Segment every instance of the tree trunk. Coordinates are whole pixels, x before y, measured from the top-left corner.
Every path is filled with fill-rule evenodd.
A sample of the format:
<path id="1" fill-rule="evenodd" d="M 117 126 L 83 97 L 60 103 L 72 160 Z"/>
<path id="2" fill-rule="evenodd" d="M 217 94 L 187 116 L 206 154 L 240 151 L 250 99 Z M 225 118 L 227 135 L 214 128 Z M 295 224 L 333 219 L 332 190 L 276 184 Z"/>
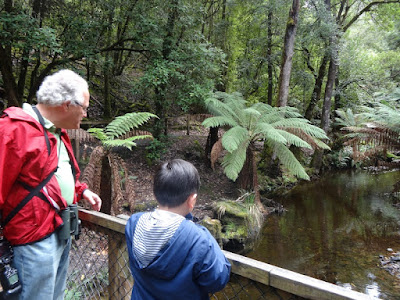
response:
<path id="1" fill-rule="evenodd" d="M 111 114 L 112 108 L 111 110 L 110 90 L 110 70 L 108 66 L 108 62 L 105 62 L 104 69 L 104 86 L 103 93 L 104 103 L 104 107 L 103 116 L 106 118 L 111 118 Z M 107 60 L 108 55 L 107 53 L 106 58 Z"/>
<path id="2" fill-rule="evenodd" d="M 328 73 L 328 77 L 325 90 L 324 102 L 323 105 L 321 123 L 321 127 L 327 134 L 329 129 L 330 123 L 330 113 L 332 104 L 331 103 L 331 99 L 333 95 L 334 85 L 336 77 L 337 65 L 337 50 L 334 50 L 331 57 Z M 333 48 L 336 49 L 336 38 L 332 38 L 332 44 Z"/>
<path id="3" fill-rule="evenodd" d="M 267 103 L 272 106 L 273 96 L 273 73 L 272 52 L 272 40 L 273 36 L 272 31 L 272 20 L 273 14 L 272 9 L 273 8 L 269 7 L 268 17 L 267 24 L 268 27 L 267 32 L 267 56 L 268 62 L 267 71 L 268 77 L 267 98 Z"/>
<path id="4" fill-rule="evenodd" d="M 289 92 L 289 85 L 291 73 L 292 65 L 292 59 L 294 52 L 295 37 L 296 35 L 298 19 L 300 8 L 300 0 L 293 0 L 292 7 L 290 11 L 285 34 L 283 51 L 282 56 L 281 69 L 279 81 L 278 96 L 278 106 L 281 107 L 286 106 L 287 104 Z"/>
<path id="5" fill-rule="evenodd" d="M 313 112 L 316 105 L 320 99 L 322 90 L 322 86 L 323 82 L 326 72 L 326 68 L 328 61 L 328 53 L 326 53 L 323 58 L 316 78 L 314 87 L 310 102 L 306 110 L 305 114 L 305 118 L 309 120 L 313 119 Z"/>
<path id="6" fill-rule="evenodd" d="M 168 106 L 166 102 L 165 96 L 167 88 L 167 84 L 162 84 L 155 88 L 155 113 L 159 118 L 155 120 L 154 130 L 153 134 L 155 138 L 159 138 L 162 132 L 167 135 L 168 131 L 167 126 L 166 111 Z M 162 52 L 162 56 L 163 60 L 168 60 L 173 46 L 173 35 L 175 27 L 176 22 L 178 17 L 178 0 L 172 0 L 170 5 L 170 9 L 166 26 L 166 35 L 163 42 Z"/>
<path id="7" fill-rule="evenodd" d="M 338 40 L 338 36 L 334 35 L 330 38 L 330 47 L 332 51 L 330 55 L 330 61 L 329 65 L 327 83 L 326 83 L 324 99 L 322 111 L 321 123 L 321 127 L 327 134 L 330 126 L 330 113 L 332 104 L 331 103 L 331 99 L 333 95 L 334 84 L 335 82 L 337 69 L 338 67 L 337 63 L 338 55 L 338 45 L 337 47 Z M 322 164 L 323 150 L 317 150 L 314 154 L 312 162 L 313 167 L 315 168 L 318 173 L 321 168 Z M 324 0 L 328 11 L 331 11 L 331 5 L 330 0 Z"/>
<path id="8" fill-rule="evenodd" d="M 337 110 L 343 107 L 341 100 L 340 92 L 336 92 L 334 97 L 335 97 L 334 110 Z M 340 85 L 339 78 L 339 65 L 337 68 L 335 83 L 335 87 L 336 91 L 339 89 L 339 83 Z"/>
<path id="9" fill-rule="evenodd" d="M 111 59 L 110 55 L 111 55 L 109 51 L 108 50 L 105 54 L 105 61 L 103 67 L 104 85 L 103 94 L 104 102 L 104 106 L 103 117 L 107 118 L 111 118 L 112 112 L 111 104 L 110 91 L 111 69 Z M 110 44 L 111 40 L 112 30 L 111 28 L 108 28 L 106 34 L 107 44 Z M 113 16 L 113 11 L 110 11 L 108 16 L 109 24 L 112 24 Z"/>
<path id="10" fill-rule="evenodd" d="M 22 106 L 22 101 L 19 96 L 17 90 L 17 85 L 12 71 L 12 67 L 11 56 L 8 50 L 0 44 L 0 69 L 2 76 L 4 84 L 5 92 L 5 97 L 8 103 L 7 106 Z"/>

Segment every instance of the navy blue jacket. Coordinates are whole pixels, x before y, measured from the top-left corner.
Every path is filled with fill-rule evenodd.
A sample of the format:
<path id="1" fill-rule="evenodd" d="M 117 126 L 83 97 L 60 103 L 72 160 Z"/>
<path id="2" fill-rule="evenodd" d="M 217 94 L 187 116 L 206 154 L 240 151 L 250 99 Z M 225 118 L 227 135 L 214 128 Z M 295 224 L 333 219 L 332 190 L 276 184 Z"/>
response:
<path id="1" fill-rule="evenodd" d="M 174 235 L 147 267 L 142 267 L 137 261 L 134 256 L 133 248 L 133 238 L 137 221 L 143 213 L 138 213 L 131 216 L 127 223 L 125 230 L 131 272 L 134 279 L 134 284 L 131 299 L 149 300 L 154 299 L 172 300 L 187 299 L 194 300 L 199 299 L 209 299 L 209 293 L 213 293 L 223 289 L 229 280 L 231 265 L 225 257 L 214 238 L 206 228 L 194 223 L 190 219 L 185 219 L 180 225 Z"/>

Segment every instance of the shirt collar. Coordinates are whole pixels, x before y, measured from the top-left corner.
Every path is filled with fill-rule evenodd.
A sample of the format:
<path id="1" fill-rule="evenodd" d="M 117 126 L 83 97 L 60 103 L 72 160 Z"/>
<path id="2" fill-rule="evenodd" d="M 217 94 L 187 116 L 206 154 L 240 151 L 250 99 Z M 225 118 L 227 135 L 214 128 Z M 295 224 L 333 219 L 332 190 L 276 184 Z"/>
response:
<path id="1" fill-rule="evenodd" d="M 32 107 L 30 104 L 26 103 L 24 103 L 22 107 L 24 111 L 25 112 L 31 116 L 37 121 L 39 122 L 38 116 L 36 114 L 32 108 Z M 44 124 L 46 129 L 53 133 L 57 132 L 56 131 L 56 126 L 49 120 L 43 117 L 45 124 Z"/>

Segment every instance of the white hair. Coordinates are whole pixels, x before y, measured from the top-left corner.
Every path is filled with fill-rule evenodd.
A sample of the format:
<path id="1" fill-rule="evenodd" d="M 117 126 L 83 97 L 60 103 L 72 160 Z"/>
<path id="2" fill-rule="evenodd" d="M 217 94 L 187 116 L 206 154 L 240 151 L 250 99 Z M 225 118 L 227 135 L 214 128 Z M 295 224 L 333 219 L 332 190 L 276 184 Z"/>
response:
<path id="1" fill-rule="evenodd" d="M 61 104 L 66 101 L 75 101 L 81 104 L 85 101 L 83 96 L 84 92 L 88 91 L 88 83 L 81 76 L 74 72 L 70 70 L 64 69 L 46 77 L 45 78 L 39 88 L 36 94 L 38 103 L 57 106 Z"/>

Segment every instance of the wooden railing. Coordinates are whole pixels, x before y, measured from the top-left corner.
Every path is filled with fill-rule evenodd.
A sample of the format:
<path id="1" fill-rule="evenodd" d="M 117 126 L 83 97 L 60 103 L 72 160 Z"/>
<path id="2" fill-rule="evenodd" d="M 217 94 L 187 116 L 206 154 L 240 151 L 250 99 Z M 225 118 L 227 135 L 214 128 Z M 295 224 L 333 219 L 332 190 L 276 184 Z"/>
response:
<path id="1" fill-rule="evenodd" d="M 125 241 L 124 231 L 128 216 L 114 217 L 97 212 L 80 209 L 79 214 L 83 226 L 81 238 L 73 243 L 67 289 L 66 299 L 130 299 L 133 282 L 129 269 L 129 264 Z M 370 296 L 310 277 L 233 253 L 224 251 L 226 257 L 230 260 L 232 267 L 231 279 L 225 289 L 211 296 L 212 299 L 316 299 L 320 300 L 351 299 L 377 299 Z"/>

